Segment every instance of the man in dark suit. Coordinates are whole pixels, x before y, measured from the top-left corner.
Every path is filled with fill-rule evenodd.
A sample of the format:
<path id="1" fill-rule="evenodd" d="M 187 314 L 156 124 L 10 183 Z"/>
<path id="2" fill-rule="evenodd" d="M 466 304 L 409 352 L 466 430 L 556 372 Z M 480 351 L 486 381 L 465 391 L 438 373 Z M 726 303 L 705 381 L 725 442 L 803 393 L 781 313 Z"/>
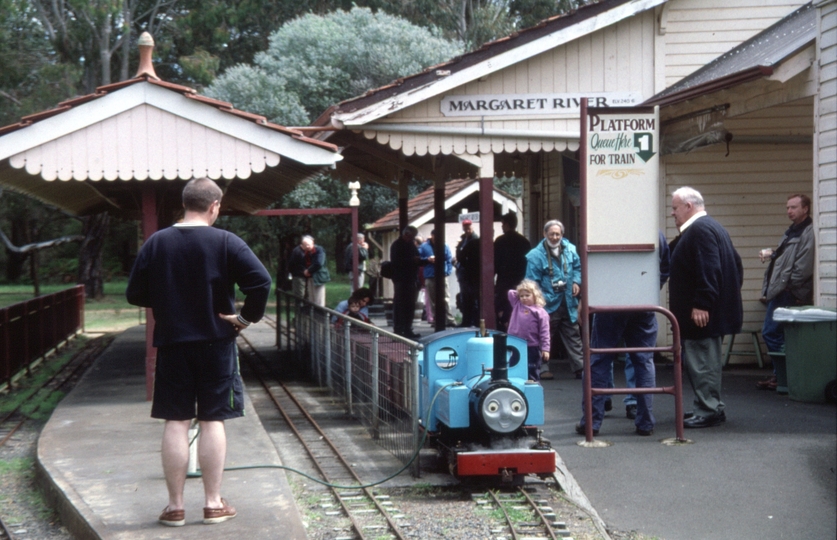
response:
<path id="1" fill-rule="evenodd" d="M 693 414 L 683 423 L 686 428 L 714 427 L 727 420 L 721 398 L 722 344 L 724 335 L 740 333 L 743 316 L 741 289 L 743 278 L 742 262 L 726 230 L 705 212 L 703 196 L 691 187 L 681 187 L 672 194 L 671 213 L 681 234 L 671 242 L 670 308 L 680 326 L 684 364 L 695 395 Z"/>
<path id="2" fill-rule="evenodd" d="M 418 269 L 422 264 L 418 249 L 414 242 L 418 232 L 417 228 L 413 226 L 407 226 L 393 243 L 390 248 L 390 257 L 393 273 L 392 279 L 394 288 L 393 309 L 393 330 L 395 334 L 412 339 L 416 339 L 422 336 L 413 331 L 413 323 L 417 294 L 417 281 Z"/>
<path id="3" fill-rule="evenodd" d="M 512 309 L 508 299 L 508 291 L 515 288 L 525 277 L 527 262 L 526 256 L 531 249 L 531 245 L 528 239 L 516 231 L 518 221 L 517 214 L 513 212 L 508 212 L 501 217 L 503 234 L 497 237 L 494 242 L 494 265 L 496 277 L 495 292 L 495 307 L 498 329 L 505 331 L 508 325 Z"/>

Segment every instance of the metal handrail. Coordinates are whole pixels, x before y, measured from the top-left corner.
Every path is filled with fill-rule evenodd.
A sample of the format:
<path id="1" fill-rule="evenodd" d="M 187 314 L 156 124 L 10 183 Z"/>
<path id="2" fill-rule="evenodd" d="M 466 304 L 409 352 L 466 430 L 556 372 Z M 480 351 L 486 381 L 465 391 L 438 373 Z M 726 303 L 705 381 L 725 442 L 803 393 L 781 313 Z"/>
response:
<path id="1" fill-rule="evenodd" d="M 675 396 L 675 417 L 676 439 L 679 443 L 685 441 L 683 428 L 682 379 L 682 369 L 680 343 L 680 330 L 675 317 L 669 310 L 655 305 L 636 305 L 634 306 L 591 306 L 587 308 L 590 314 L 601 313 L 622 313 L 645 312 L 651 311 L 663 314 L 672 322 L 672 328 L 673 342 L 671 346 L 655 347 L 589 348 L 589 355 L 585 355 L 584 376 L 584 392 L 585 438 L 588 443 L 593 440 L 592 415 L 592 395 L 628 394 L 670 394 Z M 671 352 L 674 356 L 674 385 L 667 387 L 639 388 L 593 388 L 591 377 L 591 363 L 588 359 L 594 354 L 609 354 L 630 353 L 635 352 Z M 585 323 L 590 323 L 592 317 Z"/>
<path id="2" fill-rule="evenodd" d="M 328 308 L 316 305 L 288 291 L 276 290 L 277 310 L 276 346 L 282 351 L 295 353 L 297 364 L 307 366 L 312 380 L 328 388 L 334 396 L 342 399 L 347 413 L 361 422 L 374 440 L 405 463 L 420 449 L 420 435 L 419 416 L 416 412 L 419 399 L 419 359 L 424 346 L 417 342 Z M 420 477 L 419 460 L 414 460 L 410 470 L 414 477 Z"/>

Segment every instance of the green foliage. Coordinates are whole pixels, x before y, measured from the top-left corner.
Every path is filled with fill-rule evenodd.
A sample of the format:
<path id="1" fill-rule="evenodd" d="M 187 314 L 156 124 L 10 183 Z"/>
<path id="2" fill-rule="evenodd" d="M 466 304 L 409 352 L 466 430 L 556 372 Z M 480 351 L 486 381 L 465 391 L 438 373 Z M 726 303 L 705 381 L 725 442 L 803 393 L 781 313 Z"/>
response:
<path id="1" fill-rule="evenodd" d="M 22 116 L 53 107 L 58 101 L 73 96 L 81 71 L 78 67 L 70 64 L 61 64 L 50 43 L 43 38 L 44 32 L 36 17 L 35 9 L 31 2 L 24 0 L 0 0 L 0 127 L 16 121 Z"/>
<path id="2" fill-rule="evenodd" d="M 487 42 L 495 40 L 519 30 L 533 26 L 542 20 L 568 12 L 593 0 L 383 0 L 382 9 L 392 13 L 396 13 L 417 25 L 425 27 L 438 27 L 448 38 L 461 40 L 469 51 L 475 50 Z"/>
<path id="3" fill-rule="evenodd" d="M 514 177 L 503 177 L 494 177 L 494 186 L 499 189 L 513 196 L 518 198 L 523 196 L 523 183 L 522 178 Z"/>
<path id="4" fill-rule="evenodd" d="M 418 27 L 401 18 L 381 12 L 374 13 L 368 8 L 355 7 L 350 11 L 336 11 L 323 16 L 308 14 L 285 24 L 271 35 L 269 49 L 255 56 L 255 67 L 248 70 L 241 68 L 221 76 L 205 91 L 210 96 L 231 101 L 236 107 L 273 117 L 263 101 L 255 99 L 262 92 L 293 95 L 302 106 L 309 121 L 331 105 L 448 59 L 461 51 L 461 45 L 443 39 L 436 32 Z M 256 86 L 259 90 L 254 92 L 249 86 Z"/>
<path id="5" fill-rule="evenodd" d="M 179 62 L 186 76 L 197 82 L 200 86 L 206 86 L 216 77 L 220 66 L 220 59 L 212 55 L 203 49 L 198 47 L 193 54 L 179 57 Z"/>
<path id="6" fill-rule="evenodd" d="M 285 77 L 275 72 L 269 72 L 258 66 L 239 64 L 229 69 L 206 90 L 206 94 L 214 98 L 230 102 L 237 108 L 264 115 L 269 121 L 285 125 L 308 125 L 308 116 L 297 95 L 287 90 Z"/>

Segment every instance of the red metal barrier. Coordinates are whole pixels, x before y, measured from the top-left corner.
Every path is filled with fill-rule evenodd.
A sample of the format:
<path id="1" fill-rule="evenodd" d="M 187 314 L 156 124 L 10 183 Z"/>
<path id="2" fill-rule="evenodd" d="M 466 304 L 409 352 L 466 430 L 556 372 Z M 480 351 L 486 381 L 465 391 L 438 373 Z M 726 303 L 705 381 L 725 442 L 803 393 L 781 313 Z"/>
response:
<path id="1" fill-rule="evenodd" d="M 638 306 L 603 306 L 599 307 L 591 306 L 587 307 L 588 313 L 592 315 L 585 320 L 584 337 L 584 377 L 583 386 L 584 390 L 583 399 L 586 442 L 590 443 L 593 439 L 592 416 L 592 395 L 629 394 L 669 394 L 675 396 L 675 417 L 676 441 L 681 442 L 686 441 L 683 430 L 682 377 L 682 369 L 680 343 L 680 330 L 676 319 L 670 311 L 662 307 L 651 305 L 640 305 Z M 674 357 L 674 385 L 669 387 L 637 388 L 592 388 L 591 383 L 591 354 L 628 353 L 633 352 L 671 352 Z M 657 347 L 642 347 L 594 348 L 590 347 L 590 330 L 593 313 L 623 313 L 642 312 L 651 311 L 663 314 L 672 324 L 673 342 L 671 346 Z"/>
<path id="2" fill-rule="evenodd" d="M 0 309 L 0 384 L 5 383 L 10 385 L 13 377 L 23 369 L 27 369 L 36 360 L 43 357 L 50 351 L 79 331 L 83 329 L 84 295 L 84 285 L 79 285 L 50 295 L 45 295 L 5 307 Z"/>

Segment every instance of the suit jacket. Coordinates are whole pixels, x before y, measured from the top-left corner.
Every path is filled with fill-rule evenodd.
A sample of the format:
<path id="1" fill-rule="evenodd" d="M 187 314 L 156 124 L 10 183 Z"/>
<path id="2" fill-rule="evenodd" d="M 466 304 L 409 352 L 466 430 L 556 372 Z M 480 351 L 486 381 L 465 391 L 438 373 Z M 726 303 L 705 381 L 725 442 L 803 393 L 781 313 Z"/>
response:
<path id="1" fill-rule="evenodd" d="M 671 243 L 671 270 L 669 286 L 670 308 L 677 319 L 683 339 L 702 339 L 739 333 L 742 325 L 743 311 L 741 288 L 743 281 L 743 269 L 741 260 L 726 230 L 715 220 L 709 216 L 703 216 L 695 221 Z M 692 308 L 709 311 L 709 321 L 707 327 L 699 328 L 691 319 Z"/>
<path id="2" fill-rule="evenodd" d="M 421 265 L 421 262 L 418 249 L 414 242 L 405 240 L 400 236 L 393 243 L 390 248 L 390 256 L 393 272 L 392 281 L 396 283 L 413 281 L 411 282 L 416 282 L 418 273 L 418 269 Z"/>
<path id="3" fill-rule="evenodd" d="M 494 242 L 494 268 L 496 276 L 496 288 L 504 294 L 509 290 L 517 286 L 525 277 L 527 265 L 526 256 L 531 249 L 531 245 L 528 239 L 515 231 L 498 236 Z"/>

